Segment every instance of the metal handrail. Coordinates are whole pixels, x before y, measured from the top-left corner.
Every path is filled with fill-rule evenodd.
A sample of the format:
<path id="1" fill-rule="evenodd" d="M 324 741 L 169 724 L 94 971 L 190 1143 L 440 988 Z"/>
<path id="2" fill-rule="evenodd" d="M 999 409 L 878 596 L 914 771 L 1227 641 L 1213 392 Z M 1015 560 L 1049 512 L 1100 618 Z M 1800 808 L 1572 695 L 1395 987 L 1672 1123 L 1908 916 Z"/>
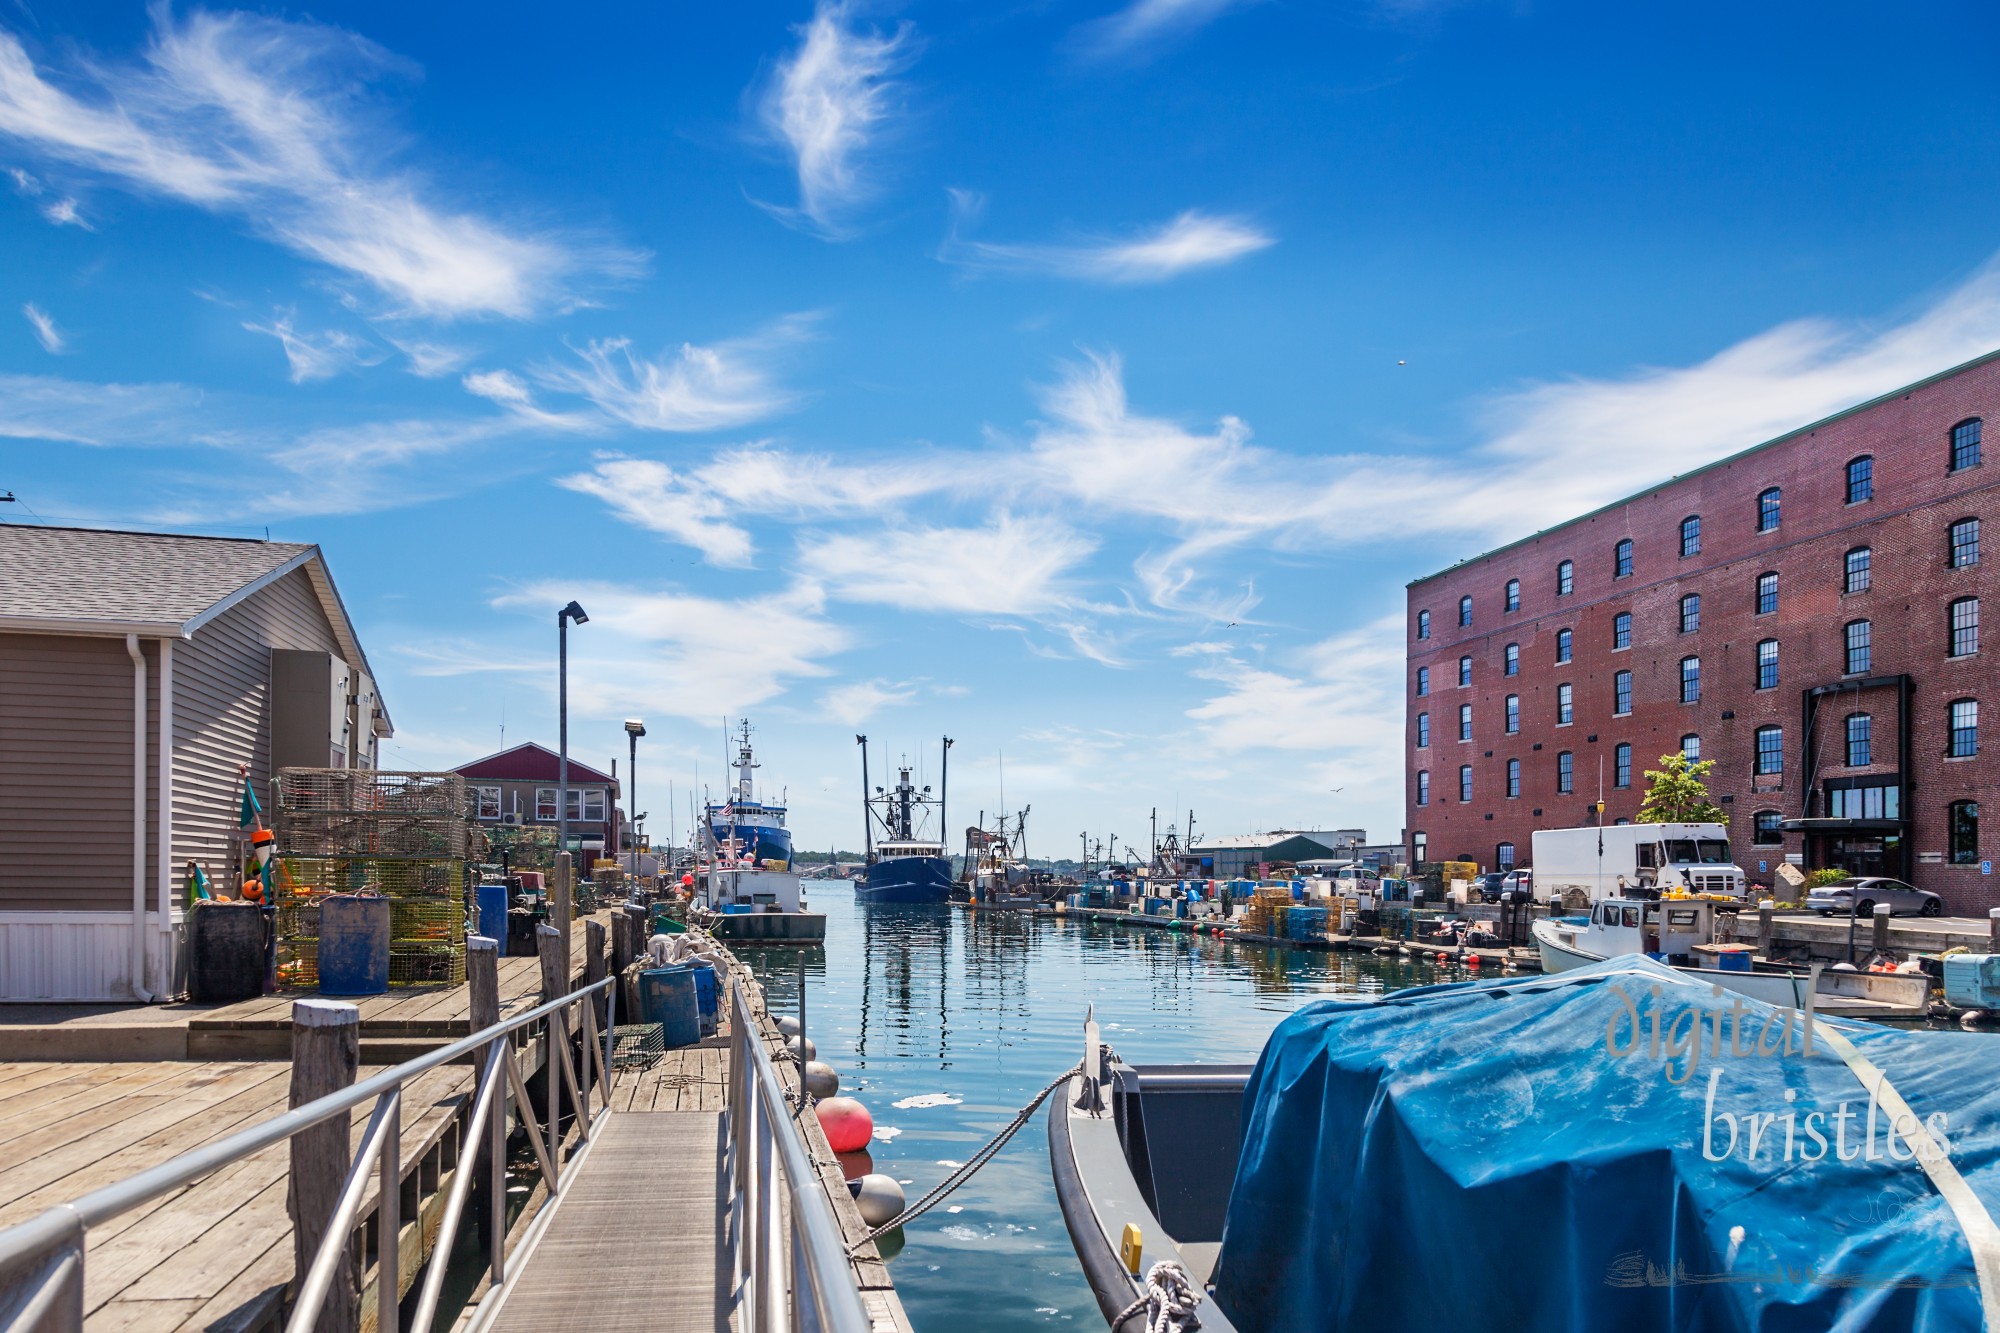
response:
<path id="1" fill-rule="evenodd" d="M 84 1240 L 88 1229 L 372 1100 L 377 1104 L 319 1250 L 302 1282 L 288 1328 L 312 1326 L 345 1249 L 371 1167 L 379 1163 L 378 1222 L 384 1233 L 378 1245 L 379 1328 L 386 1333 L 397 1328 L 397 1236 L 389 1229 L 400 1220 L 400 1091 L 414 1077 L 469 1055 L 487 1052 L 461 1159 L 475 1159 L 494 1112 L 503 1077 L 534 1137 L 537 1156 L 552 1196 L 561 1194 L 561 1161 L 556 1149 L 563 1086 L 567 1086 L 583 1140 L 589 1140 L 597 1122 L 610 1112 L 608 1056 L 587 1040 L 581 1081 L 570 1067 L 562 1010 L 582 1005 L 584 1034 L 595 1038 L 595 994 L 608 992 L 606 1045 L 616 1020 L 616 977 L 608 977 L 283 1114 L 62 1204 L 0 1233 L 0 1330 L 44 1327 L 52 1314 L 58 1327 L 81 1329 Z M 549 1077 L 549 1141 L 545 1152 L 508 1037 L 546 1019 L 549 1031 Z M 454 1231 L 475 1172 L 460 1170 L 448 1199 L 441 1236 Z M 445 1265 L 433 1262 L 420 1299 L 419 1314 L 434 1311 Z M 589 1113 L 586 1089 L 593 1061 L 605 1096 L 595 1119 Z M 491 1259 L 497 1289 L 502 1271 L 498 1246 Z M 20 1272 L 40 1261 L 38 1271 Z"/>
<path id="2" fill-rule="evenodd" d="M 824 1333 L 868 1333 L 872 1326 L 855 1283 L 835 1217 L 793 1118 L 793 1109 L 760 1038 L 739 980 L 731 981 L 732 1054 L 728 1102 L 733 1181 L 732 1222 L 738 1288 L 747 1309 L 743 1327 L 754 1333 L 780 1328 L 820 1330 Z M 776 1174 L 784 1176 L 782 1193 L 773 1189 Z"/>

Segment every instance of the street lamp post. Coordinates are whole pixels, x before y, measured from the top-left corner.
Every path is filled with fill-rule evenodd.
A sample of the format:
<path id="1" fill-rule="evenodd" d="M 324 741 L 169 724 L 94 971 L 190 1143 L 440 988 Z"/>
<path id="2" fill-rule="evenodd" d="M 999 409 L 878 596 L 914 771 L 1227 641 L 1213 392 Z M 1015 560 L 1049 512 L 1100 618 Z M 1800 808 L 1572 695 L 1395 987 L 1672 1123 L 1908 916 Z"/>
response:
<path id="1" fill-rule="evenodd" d="M 628 821 L 631 852 L 628 880 L 630 886 L 636 887 L 638 879 L 637 870 L 638 843 L 636 817 L 636 751 L 638 739 L 647 734 L 645 724 L 640 719 L 626 719 L 624 727 L 630 739 L 630 749 L 628 801 Z"/>
<path id="2" fill-rule="evenodd" d="M 578 602 L 573 600 L 558 611 L 559 643 L 559 765 L 558 794 L 559 852 L 567 852 L 569 841 L 567 728 L 567 627 L 572 620 L 579 625 L 588 623 L 588 616 Z"/>

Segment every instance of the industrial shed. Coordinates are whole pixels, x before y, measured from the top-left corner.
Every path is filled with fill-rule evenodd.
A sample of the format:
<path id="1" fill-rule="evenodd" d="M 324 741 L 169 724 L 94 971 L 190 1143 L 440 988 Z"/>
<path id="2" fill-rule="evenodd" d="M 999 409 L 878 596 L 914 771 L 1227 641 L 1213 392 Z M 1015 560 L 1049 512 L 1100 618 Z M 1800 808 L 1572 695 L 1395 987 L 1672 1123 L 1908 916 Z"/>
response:
<path id="1" fill-rule="evenodd" d="M 0 525 L 0 1001 L 156 1000 L 180 988 L 185 907 L 180 868 L 192 858 L 220 883 L 231 881 L 242 763 L 262 791 L 277 766 L 373 767 L 380 738 L 393 734 L 363 651 L 317 545 L 98 530 Z"/>

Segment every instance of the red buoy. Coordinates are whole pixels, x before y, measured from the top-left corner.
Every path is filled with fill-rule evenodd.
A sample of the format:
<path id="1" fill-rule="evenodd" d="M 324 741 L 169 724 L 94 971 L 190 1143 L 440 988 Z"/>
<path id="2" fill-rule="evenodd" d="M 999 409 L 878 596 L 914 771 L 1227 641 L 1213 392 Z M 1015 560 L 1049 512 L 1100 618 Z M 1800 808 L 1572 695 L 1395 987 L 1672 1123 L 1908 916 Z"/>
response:
<path id="1" fill-rule="evenodd" d="M 865 1107 L 854 1098 L 834 1097 L 817 1102 L 815 1110 L 830 1147 L 836 1153 L 852 1152 L 865 1149 L 872 1137 L 873 1129 L 872 1117 Z"/>
<path id="2" fill-rule="evenodd" d="M 1479 955 L 1473 953 L 1467 960 L 1468 964 L 1473 967 L 1477 967 L 1481 966 L 1482 961 Z"/>

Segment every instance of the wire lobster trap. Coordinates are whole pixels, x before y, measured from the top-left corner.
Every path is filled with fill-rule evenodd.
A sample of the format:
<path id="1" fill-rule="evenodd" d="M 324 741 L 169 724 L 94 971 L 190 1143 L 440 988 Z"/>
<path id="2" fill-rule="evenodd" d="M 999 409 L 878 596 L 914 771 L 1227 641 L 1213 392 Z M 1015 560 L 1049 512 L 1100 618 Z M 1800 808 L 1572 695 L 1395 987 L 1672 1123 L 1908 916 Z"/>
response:
<path id="1" fill-rule="evenodd" d="M 282 814 L 305 813 L 375 815 L 437 816 L 467 820 L 473 818 L 469 790 L 462 776 L 451 772 L 398 771 L 361 769 L 291 767 L 280 770 L 276 780 L 278 809 Z"/>
<path id="2" fill-rule="evenodd" d="M 642 1070 L 650 1068 L 664 1058 L 664 1027 L 662 1023 L 655 1022 L 615 1026 L 611 1032 L 612 1045 L 611 1066 L 614 1070 L 625 1069 Z"/>

